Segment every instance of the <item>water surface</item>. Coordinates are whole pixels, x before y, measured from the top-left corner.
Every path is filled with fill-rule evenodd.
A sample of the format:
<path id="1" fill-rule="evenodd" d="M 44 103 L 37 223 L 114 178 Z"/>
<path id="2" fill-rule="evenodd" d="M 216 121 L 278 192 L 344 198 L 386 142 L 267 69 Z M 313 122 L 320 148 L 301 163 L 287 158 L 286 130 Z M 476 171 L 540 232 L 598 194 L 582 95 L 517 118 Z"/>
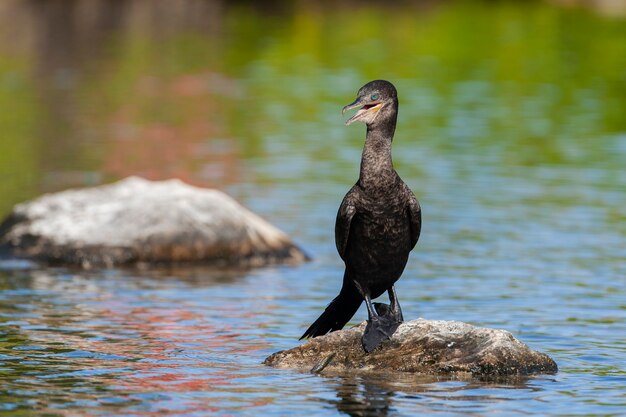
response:
<path id="1" fill-rule="evenodd" d="M 316 260 L 300 267 L 278 267 L 249 271 L 225 271 L 204 268 L 150 272 L 115 270 L 84 272 L 5 261 L 0 268 L 0 416 L 49 415 L 360 415 L 482 415 L 625 416 L 626 301 L 626 21 L 587 10 L 558 8 L 541 2 L 446 2 L 382 10 L 372 6 L 324 8 L 302 4 L 268 10 L 210 2 L 179 2 L 185 6 L 152 7 L 149 2 L 47 2 L 34 8 L 26 2 L 8 2 L 0 14 L 0 175 L 0 212 L 6 214 L 14 204 L 44 192 L 107 182 L 133 174 L 155 179 L 177 177 L 196 185 L 220 187 L 290 234 Z M 334 215 L 343 195 L 356 180 L 364 127 L 344 127 L 340 110 L 366 81 L 375 78 L 391 79 L 400 91 L 400 117 L 394 147 L 395 168 L 422 201 L 424 221 L 422 236 L 398 286 L 405 317 L 456 320 L 508 330 L 532 347 L 550 354 L 561 368 L 557 375 L 499 381 L 451 380 L 405 375 L 318 376 L 266 368 L 260 362 L 272 352 L 297 345 L 297 338 L 338 292 L 343 271 L 333 238 Z M 353 323 L 367 317 L 362 308 Z"/>

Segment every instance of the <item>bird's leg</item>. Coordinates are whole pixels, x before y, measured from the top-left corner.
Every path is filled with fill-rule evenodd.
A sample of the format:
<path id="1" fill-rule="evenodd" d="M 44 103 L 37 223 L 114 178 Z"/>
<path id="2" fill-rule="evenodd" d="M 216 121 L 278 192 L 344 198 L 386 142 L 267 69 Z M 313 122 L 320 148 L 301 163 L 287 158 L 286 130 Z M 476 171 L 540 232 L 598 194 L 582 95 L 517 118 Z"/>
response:
<path id="1" fill-rule="evenodd" d="M 392 286 L 388 291 L 391 306 L 390 307 L 390 313 L 398 323 L 402 323 L 404 321 L 402 312 L 395 289 L 395 286 Z"/>
<path id="2" fill-rule="evenodd" d="M 378 317 L 378 313 L 376 311 L 371 300 L 371 298 L 369 295 L 365 295 L 365 301 L 368 312 L 368 319 L 370 320 L 374 317 Z"/>
<path id="3" fill-rule="evenodd" d="M 369 293 L 364 296 L 368 312 L 368 320 L 362 339 L 362 343 L 364 350 L 368 353 L 372 351 L 385 340 L 390 338 L 398 327 L 400 323 L 388 314 L 378 315 L 373 305 Z"/>

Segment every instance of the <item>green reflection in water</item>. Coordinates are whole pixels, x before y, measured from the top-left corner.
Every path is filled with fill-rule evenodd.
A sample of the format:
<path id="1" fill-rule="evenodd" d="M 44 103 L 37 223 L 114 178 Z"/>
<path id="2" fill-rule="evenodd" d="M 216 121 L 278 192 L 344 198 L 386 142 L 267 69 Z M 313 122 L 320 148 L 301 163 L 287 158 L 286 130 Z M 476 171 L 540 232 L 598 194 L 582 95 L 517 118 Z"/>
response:
<path id="1" fill-rule="evenodd" d="M 476 162 L 525 175 L 511 167 L 554 165 L 602 169 L 602 186 L 617 187 L 624 158 L 623 133 L 626 129 L 626 25 L 623 20 L 604 18 L 587 11 L 563 9 L 537 2 L 450 2 L 427 8 L 381 9 L 370 7 L 324 10 L 301 4 L 279 15 L 265 14 L 242 7 L 225 8 L 218 29 L 202 31 L 182 28 L 157 36 L 151 29 L 113 29 L 91 48 L 78 44 L 79 52 L 45 63 L 46 54 L 31 54 L 30 61 L 8 48 L 9 38 L 0 39 L 0 104 L 13 110 L 0 119 L 3 184 L 0 188 L 0 212 L 39 191 L 104 181 L 136 173 L 153 178 L 177 176 L 196 183 L 221 186 L 242 181 L 300 181 L 313 178 L 327 162 L 326 178 L 334 182 L 355 174 L 351 162 L 358 157 L 361 135 L 343 128 L 339 108 L 353 97 L 356 88 L 371 78 L 387 78 L 397 83 L 402 98 L 396 151 L 400 154 L 418 144 L 424 151 L 453 162 L 460 176 L 466 176 Z M 305 155 L 311 166 L 294 177 L 278 169 L 255 178 L 244 177 L 236 168 L 242 159 L 267 158 L 279 147 L 282 155 Z M 402 157 L 396 159 L 400 169 L 418 177 L 424 175 L 419 167 Z M 59 87 L 61 69 L 73 75 L 69 84 Z M 213 181 L 212 175 L 233 169 L 223 180 Z M 218 168 L 203 174 L 207 161 L 214 161 Z M 616 221 L 623 221 L 623 211 L 612 214 Z M 223 140 L 218 151 L 211 145 L 218 139 Z"/>
<path id="2" fill-rule="evenodd" d="M 612 139 L 603 135 L 625 130 L 624 72 L 626 47 L 626 25 L 621 21 L 608 21 L 586 13 L 559 10 L 542 4 L 498 4 L 480 5 L 463 3 L 425 12 L 388 12 L 372 9 L 329 16 L 296 15 L 290 23 L 291 36 L 268 40 L 251 66 L 248 83 L 259 103 L 276 103 L 258 116 L 269 128 L 292 138 L 303 123 L 324 119 L 327 102 L 333 102 L 333 110 L 350 98 L 361 82 L 378 77 L 393 79 L 401 88 L 401 105 L 410 108 L 401 114 L 399 128 L 444 153 L 491 152 L 503 163 L 526 164 L 606 162 L 602 157 L 617 160 L 607 147 Z M 240 124 L 243 129 L 258 123 Z M 309 135 L 325 137 L 312 130 Z"/>
<path id="3" fill-rule="evenodd" d="M 39 114 L 39 108 L 36 101 L 34 87 L 28 78 L 27 67 L 23 59 L 4 60 L 0 58 L 0 110 L 0 155 L 0 213 L 8 211 L 15 202 L 26 198 L 36 193 L 35 180 L 39 175 L 38 155 L 35 151 L 38 146 L 35 128 Z"/>

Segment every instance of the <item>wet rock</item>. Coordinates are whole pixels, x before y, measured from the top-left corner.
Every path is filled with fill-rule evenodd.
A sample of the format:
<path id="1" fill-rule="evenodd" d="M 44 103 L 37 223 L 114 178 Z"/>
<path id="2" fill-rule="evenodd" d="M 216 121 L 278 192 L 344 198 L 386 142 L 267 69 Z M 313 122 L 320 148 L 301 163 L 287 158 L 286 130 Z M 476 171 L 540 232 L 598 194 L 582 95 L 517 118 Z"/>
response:
<path id="1" fill-rule="evenodd" d="M 365 321 L 357 326 L 312 339 L 300 346 L 272 354 L 263 363 L 275 367 L 309 370 L 313 372 L 327 372 L 353 370 L 376 371 L 396 371 L 434 375 L 463 373 L 475 376 L 496 376 L 525 375 L 541 373 L 556 373 L 557 364 L 547 355 L 533 350 L 515 338 L 507 331 L 473 326 L 465 323 L 453 321 L 435 321 L 420 319 L 403 323 L 390 339 L 369 354 L 365 353 L 361 344 L 361 339 L 365 326 Z"/>
<path id="2" fill-rule="evenodd" d="M 307 257 L 285 234 L 220 191 L 194 187 L 177 180 L 154 182 L 135 177 L 131 177 L 113 184 L 49 194 L 18 205 L 0 226 L 0 251 L 16 257 L 68 265 L 78 265 L 84 268 L 135 264 L 146 265 L 181 263 L 201 263 L 234 266 L 258 266 L 280 262 L 293 263 L 304 261 Z"/>

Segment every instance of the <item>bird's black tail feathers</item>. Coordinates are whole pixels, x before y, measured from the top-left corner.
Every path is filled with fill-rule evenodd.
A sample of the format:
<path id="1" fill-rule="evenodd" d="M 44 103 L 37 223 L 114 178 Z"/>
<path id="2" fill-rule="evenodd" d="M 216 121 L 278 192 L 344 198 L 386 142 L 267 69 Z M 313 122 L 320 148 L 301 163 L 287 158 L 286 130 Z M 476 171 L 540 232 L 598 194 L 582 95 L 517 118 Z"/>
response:
<path id="1" fill-rule="evenodd" d="M 360 306 L 363 300 L 357 290 L 352 286 L 346 286 L 345 283 L 339 294 L 327 307 L 321 315 L 305 332 L 300 339 L 324 335 L 329 332 L 342 329 L 345 325 L 354 315 Z"/>

